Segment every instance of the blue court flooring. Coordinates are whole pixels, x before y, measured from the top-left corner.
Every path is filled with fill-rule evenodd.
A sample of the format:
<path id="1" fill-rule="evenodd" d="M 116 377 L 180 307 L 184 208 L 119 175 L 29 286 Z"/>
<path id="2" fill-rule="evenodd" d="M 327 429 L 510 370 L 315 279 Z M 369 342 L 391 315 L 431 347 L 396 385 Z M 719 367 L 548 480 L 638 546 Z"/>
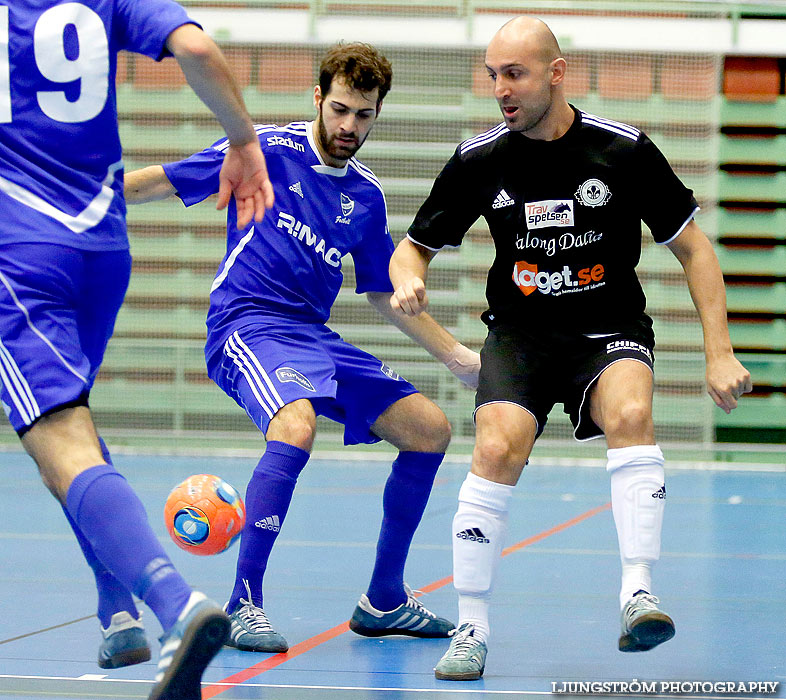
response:
<path id="1" fill-rule="evenodd" d="M 292 647 L 287 655 L 255 654 L 224 648 L 205 673 L 204 698 L 283 700 L 366 700 L 543 697 L 574 682 L 653 682 L 657 697 L 672 696 L 662 682 L 705 683 L 766 681 L 779 684 L 774 693 L 706 692 L 690 684 L 679 697 L 786 697 L 786 472 L 668 471 L 662 558 L 655 570 L 655 592 L 678 626 L 675 639 L 648 653 L 624 654 L 617 651 L 619 562 L 605 471 L 597 468 L 537 465 L 527 468 L 517 489 L 510 516 L 509 551 L 503 560 L 492 606 L 492 639 L 484 678 L 477 682 L 453 683 L 434 680 L 433 669 L 447 642 L 396 637 L 366 639 L 347 631 L 345 625 L 370 576 L 381 513 L 381 496 L 389 465 L 379 460 L 331 460 L 313 458 L 301 477 L 292 506 L 270 560 L 265 590 L 265 611 Z M 147 698 L 155 674 L 160 628 L 149 609 L 144 618 L 153 650 L 153 661 L 108 672 L 94 662 L 100 637 L 93 580 L 58 506 L 41 484 L 33 462 L 22 453 L 3 453 L 0 474 L 0 697 L 16 700 L 63 698 Z M 194 586 L 222 603 L 232 588 L 236 549 L 214 557 L 193 557 L 174 546 L 165 534 L 161 513 L 168 490 L 191 473 L 219 473 L 242 491 L 255 463 L 253 459 L 117 456 L 114 461 L 142 497 L 155 529 L 179 569 Z M 450 525 L 467 464 L 447 462 L 441 469 L 427 512 L 413 543 L 406 576 L 410 586 L 428 591 L 421 600 L 432 610 L 455 620 L 457 603 L 451 583 Z"/>

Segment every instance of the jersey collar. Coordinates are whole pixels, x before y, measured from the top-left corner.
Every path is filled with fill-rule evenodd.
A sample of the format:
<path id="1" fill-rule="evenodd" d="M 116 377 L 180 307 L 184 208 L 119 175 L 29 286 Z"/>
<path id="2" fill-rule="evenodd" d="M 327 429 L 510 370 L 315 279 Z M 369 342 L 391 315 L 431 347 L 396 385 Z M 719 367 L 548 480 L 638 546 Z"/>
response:
<path id="1" fill-rule="evenodd" d="M 338 168 L 326 165 L 314 140 L 313 133 L 313 121 L 306 123 L 306 132 L 308 143 L 319 162 L 319 165 L 312 165 L 311 168 L 317 173 L 329 175 L 335 177 L 344 177 L 348 171 L 348 161 L 342 168 Z"/>

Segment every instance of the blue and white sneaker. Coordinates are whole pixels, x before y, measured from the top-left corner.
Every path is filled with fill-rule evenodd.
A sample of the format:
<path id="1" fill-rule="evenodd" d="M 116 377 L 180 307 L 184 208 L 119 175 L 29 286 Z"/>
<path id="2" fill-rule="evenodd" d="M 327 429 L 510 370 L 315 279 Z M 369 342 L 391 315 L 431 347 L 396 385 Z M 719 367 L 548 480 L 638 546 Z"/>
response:
<path id="1" fill-rule="evenodd" d="M 422 638 L 445 638 L 450 636 L 455 627 L 453 623 L 432 613 L 417 600 L 411 588 L 404 584 L 408 600 L 392 611 L 386 612 L 378 610 L 372 606 L 367 596 L 363 593 L 349 623 L 349 629 L 362 636 L 375 637 L 390 635 L 403 635 Z"/>
<path id="2" fill-rule="evenodd" d="M 285 652 L 289 649 L 288 644 L 281 634 L 275 631 L 262 608 L 254 605 L 248 580 L 242 579 L 247 591 L 248 599 L 240 598 L 240 605 L 229 616 L 231 624 L 230 636 L 225 643 L 229 646 L 245 651 L 276 653 Z"/>
<path id="3" fill-rule="evenodd" d="M 152 657 L 141 619 L 142 615 L 141 610 L 136 620 L 129 612 L 124 610 L 112 615 L 108 628 L 101 627 L 103 640 L 99 648 L 98 661 L 98 666 L 105 669 L 113 669 L 146 662 Z"/>
<path id="4" fill-rule="evenodd" d="M 487 653 L 487 644 L 475 636 L 475 627 L 470 623 L 463 623 L 458 628 L 452 638 L 449 648 L 437 664 L 434 670 L 436 679 L 457 681 L 478 680 L 483 675 Z"/>
<path id="5" fill-rule="evenodd" d="M 230 626 L 228 618 L 219 606 L 199 592 L 192 592 L 188 602 L 170 631 L 161 637 L 162 648 L 154 687 L 148 700 L 201 700 L 201 683 L 202 673 L 225 642 Z"/>
<path id="6" fill-rule="evenodd" d="M 621 634 L 618 644 L 619 650 L 623 652 L 637 652 L 649 650 L 673 637 L 675 633 L 675 625 L 671 618 L 657 607 L 660 601 L 657 597 L 641 590 L 626 603 L 621 615 Z"/>

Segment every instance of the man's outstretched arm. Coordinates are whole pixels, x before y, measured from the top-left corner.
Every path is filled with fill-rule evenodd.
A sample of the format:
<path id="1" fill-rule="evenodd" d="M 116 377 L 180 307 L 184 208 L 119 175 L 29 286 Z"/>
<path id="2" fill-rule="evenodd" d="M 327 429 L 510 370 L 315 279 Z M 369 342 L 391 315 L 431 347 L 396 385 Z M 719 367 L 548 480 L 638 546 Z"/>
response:
<path id="1" fill-rule="evenodd" d="M 711 243 L 695 222 L 691 221 L 675 240 L 667 245 L 681 263 L 686 275 L 690 292 L 702 324 L 706 362 L 706 376 L 708 392 L 716 404 L 728 414 L 734 409 L 740 396 L 752 390 L 751 378 L 749 373 L 734 355 L 728 329 L 725 287 L 719 263 Z"/>
<path id="2" fill-rule="evenodd" d="M 237 226 L 242 229 L 253 219 L 261 222 L 266 208 L 273 206 L 274 196 L 265 161 L 251 120 L 246 109 L 240 90 L 220 49 L 201 29 L 192 24 L 186 24 L 174 30 L 167 39 L 167 46 L 178 62 L 189 84 L 202 101 L 211 109 L 225 131 L 230 143 L 219 178 L 220 184 L 217 208 L 222 209 L 228 205 L 230 197 L 234 193 L 237 207 Z"/>
<path id="3" fill-rule="evenodd" d="M 162 165 L 154 165 L 137 170 L 125 173 L 124 182 L 125 201 L 129 204 L 140 204 L 164 199 L 175 194 L 176 190 L 167 177 Z"/>

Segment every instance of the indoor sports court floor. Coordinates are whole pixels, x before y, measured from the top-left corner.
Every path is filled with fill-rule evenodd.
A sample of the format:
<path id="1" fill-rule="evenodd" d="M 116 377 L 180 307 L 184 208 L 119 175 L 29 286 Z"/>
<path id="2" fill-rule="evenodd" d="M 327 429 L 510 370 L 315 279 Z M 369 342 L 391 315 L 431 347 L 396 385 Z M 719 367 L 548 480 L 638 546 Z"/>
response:
<path id="1" fill-rule="evenodd" d="M 772 681 L 780 684 L 773 697 L 786 697 L 786 472 L 670 471 L 662 558 L 656 570 L 656 592 L 677 624 L 676 638 L 649 653 L 625 655 L 617 651 L 618 619 L 617 589 L 619 564 L 605 472 L 598 468 L 530 466 L 517 490 L 510 518 L 509 542 L 493 607 L 493 638 L 483 681 L 458 683 L 435 681 L 432 669 L 447 642 L 394 637 L 367 640 L 347 631 L 346 623 L 371 571 L 387 463 L 313 459 L 301 478 L 288 518 L 272 556 L 266 583 L 265 611 L 292 646 L 289 654 L 257 655 L 225 648 L 206 672 L 204 698 L 302 700 L 541 697 L 568 681 L 677 681 Z M 0 698 L 147 698 L 159 648 L 149 663 L 105 673 L 94 663 L 99 637 L 92 577 L 57 505 L 40 484 L 31 461 L 20 453 L 0 453 Z M 194 557 L 179 550 L 166 538 L 160 514 L 168 489 L 191 473 L 216 472 L 243 490 L 255 460 L 118 456 L 114 460 L 142 496 L 155 527 L 181 571 L 199 588 L 222 603 L 231 588 L 235 551 L 210 558 Z M 452 585 L 449 529 L 466 463 L 446 463 L 442 469 L 422 525 L 416 535 L 407 570 L 408 583 L 426 592 L 423 601 L 432 609 L 455 620 L 456 606 Z M 144 616 L 151 641 L 161 632 L 149 610 Z"/>

